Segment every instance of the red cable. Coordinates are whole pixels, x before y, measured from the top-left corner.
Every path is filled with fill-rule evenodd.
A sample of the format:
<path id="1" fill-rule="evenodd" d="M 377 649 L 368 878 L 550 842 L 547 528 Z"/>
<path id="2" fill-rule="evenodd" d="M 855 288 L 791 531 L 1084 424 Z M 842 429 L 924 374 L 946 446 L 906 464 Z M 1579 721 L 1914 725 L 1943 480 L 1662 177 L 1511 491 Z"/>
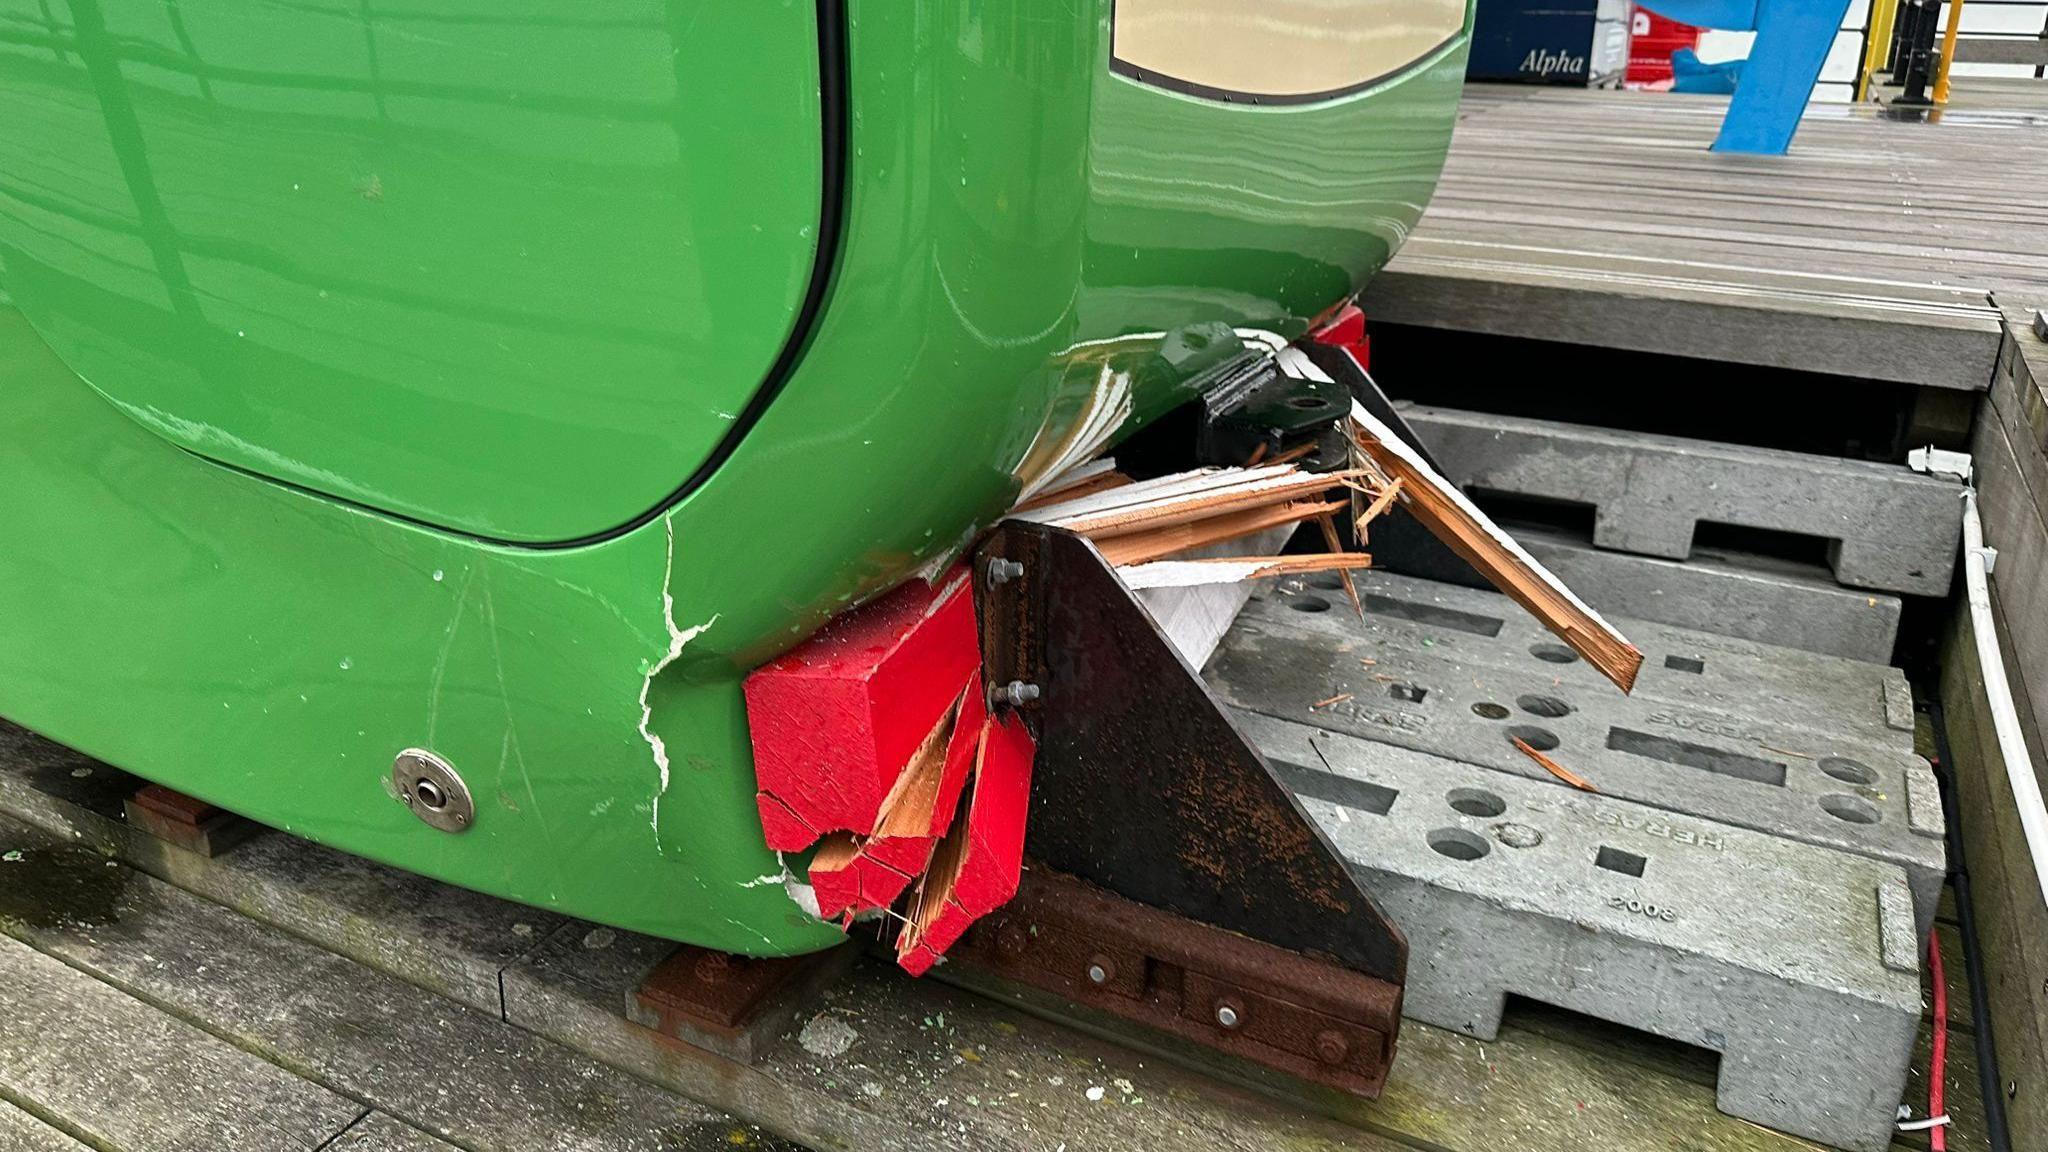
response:
<path id="1" fill-rule="evenodd" d="M 1931 1056 L 1928 1115 L 1933 1118 L 1943 1115 L 1946 1047 L 1947 1043 L 1947 999 L 1938 932 L 1938 928 L 1930 928 L 1928 943 L 1929 972 L 1933 988 L 1932 1052 Z M 1937 1125 L 1929 1130 L 1931 1152 L 1946 1152 L 1945 1126 Z"/>

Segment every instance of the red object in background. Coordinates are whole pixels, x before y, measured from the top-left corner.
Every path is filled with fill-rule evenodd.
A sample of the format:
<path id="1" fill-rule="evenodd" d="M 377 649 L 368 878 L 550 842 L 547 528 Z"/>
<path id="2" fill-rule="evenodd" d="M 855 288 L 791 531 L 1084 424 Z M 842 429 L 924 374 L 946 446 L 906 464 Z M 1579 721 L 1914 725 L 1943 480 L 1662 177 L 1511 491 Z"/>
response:
<path id="1" fill-rule="evenodd" d="M 1937 926 L 1930 929 L 1927 941 L 1928 971 L 1933 992 L 1931 1056 L 1929 1070 L 1929 1117 L 1938 1118 L 1945 1115 L 1945 1091 L 1947 1032 L 1947 1004 L 1944 972 L 1939 940 L 1939 930 Z M 1947 1152 L 1946 1125 L 1937 1125 L 1929 1130 L 1930 1152 Z"/>
<path id="2" fill-rule="evenodd" d="M 1362 371 L 1370 371 L 1370 342 L 1365 315 L 1355 302 L 1347 301 L 1325 317 L 1309 334 L 1309 338 L 1317 343 L 1341 348 L 1349 352 Z"/>
<path id="3" fill-rule="evenodd" d="M 958 699 L 980 662 L 971 586 L 964 569 L 955 568 L 935 586 L 914 580 L 879 600 L 839 617 L 802 645 L 747 676 L 744 689 L 757 781 L 757 800 L 769 848 L 779 851 L 798 851 L 833 831 L 873 832 L 881 804 L 912 755 Z"/>
<path id="4" fill-rule="evenodd" d="M 1696 48 L 1702 29 L 1674 21 L 1637 6 L 1631 16 L 1631 43 L 1628 64 L 1624 78 L 1627 85 L 1646 85 L 1672 80 L 1671 55 L 1680 48 Z"/>

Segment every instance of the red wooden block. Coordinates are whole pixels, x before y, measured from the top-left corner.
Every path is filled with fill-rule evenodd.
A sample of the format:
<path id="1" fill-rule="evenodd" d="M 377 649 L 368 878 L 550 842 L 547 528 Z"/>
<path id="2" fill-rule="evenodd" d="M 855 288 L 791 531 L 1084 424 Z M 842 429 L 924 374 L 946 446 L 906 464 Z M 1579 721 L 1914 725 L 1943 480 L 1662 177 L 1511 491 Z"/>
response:
<path id="1" fill-rule="evenodd" d="M 849 857 L 826 860 L 822 852 L 813 861 L 808 873 L 824 919 L 891 906 L 911 883 L 912 877 L 896 870 L 863 852 L 856 851 Z"/>
<path id="2" fill-rule="evenodd" d="M 966 781 L 970 776 L 978 753 L 986 714 L 982 683 L 978 675 L 971 680 L 946 746 L 935 798 L 929 813 L 915 831 L 903 831 L 899 815 L 884 811 L 875 835 L 862 842 L 858 859 L 851 865 L 858 873 L 858 909 L 887 907 L 895 902 L 916 877 L 926 872 L 936 846 L 952 825 Z"/>
<path id="3" fill-rule="evenodd" d="M 775 797 L 765 792 L 759 792 L 757 796 L 757 805 L 763 824 L 765 838 L 771 847 L 785 851 L 806 846 L 816 840 L 819 834 L 800 819 Z"/>
<path id="4" fill-rule="evenodd" d="M 987 716 L 985 683 L 977 670 L 969 682 L 946 754 L 945 768 L 928 836 L 933 843 L 947 834 L 959 808 L 961 794 L 980 756 Z"/>
<path id="5" fill-rule="evenodd" d="M 986 714 L 982 685 L 978 675 L 972 678 L 956 712 L 920 746 L 886 800 L 873 835 L 865 838 L 829 838 L 810 866 L 810 875 L 824 916 L 890 906 L 929 864 L 936 844 L 951 826 L 963 787 L 975 764 Z"/>
<path id="6" fill-rule="evenodd" d="M 928 898 L 937 899 L 939 905 L 899 938 L 899 965 L 914 975 L 923 975 L 974 921 L 1002 906 L 1015 895 L 1020 877 L 1034 747 L 1027 730 L 1014 713 L 990 718 L 985 728 L 964 830 L 958 828 L 936 854 L 927 878 Z"/>
<path id="7" fill-rule="evenodd" d="M 849 830 L 865 834 L 874 828 L 880 805 L 909 759 L 957 698 L 979 661 L 971 587 L 964 569 L 956 568 L 935 586 L 914 580 L 875 602 L 843 615 L 802 645 L 750 674 L 744 686 L 764 828 L 770 848 L 785 852 L 803 848 L 827 831 Z M 779 801 L 795 822 L 774 811 L 769 799 Z"/>
<path id="8" fill-rule="evenodd" d="M 837 831 L 826 836 L 810 862 L 807 875 L 823 919 L 837 918 L 859 902 L 858 846 L 852 834 Z"/>

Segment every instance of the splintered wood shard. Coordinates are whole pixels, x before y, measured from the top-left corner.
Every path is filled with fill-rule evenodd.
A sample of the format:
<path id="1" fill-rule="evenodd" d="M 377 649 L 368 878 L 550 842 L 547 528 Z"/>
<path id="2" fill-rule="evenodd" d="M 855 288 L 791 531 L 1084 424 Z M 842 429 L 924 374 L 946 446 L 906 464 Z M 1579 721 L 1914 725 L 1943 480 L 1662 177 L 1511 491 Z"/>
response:
<path id="1" fill-rule="evenodd" d="M 924 974 L 975 922 L 1014 897 L 1020 879 L 1034 745 L 1022 721 L 1013 714 L 991 716 L 982 728 L 972 787 L 960 817 L 934 852 L 931 864 L 913 895 L 908 920 L 897 940 L 898 964 L 914 975 Z"/>
<path id="2" fill-rule="evenodd" d="M 859 843 L 851 833 L 835 832 L 822 838 L 808 868 L 808 878 L 818 902 L 821 916 L 828 919 L 836 918 L 859 902 L 860 877 L 856 866 L 859 856 Z"/>
<path id="3" fill-rule="evenodd" d="M 1251 476 L 1195 494 L 1165 496 L 1150 502 L 1074 516 L 1060 525 L 1092 539 L 1114 537 L 1170 525 L 1182 524 L 1241 509 L 1260 507 L 1325 492 L 1337 485 L 1348 473 L 1309 473 L 1282 464 L 1271 469 L 1254 469 L 1251 473 L 1275 472 L 1279 475 Z"/>
<path id="4" fill-rule="evenodd" d="M 1106 562 L 1117 567 L 1143 563 L 1257 533 L 1267 528 L 1294 523 L 1343 509 L 1342 501 L 1290 501 L 1282 504 L 1246 510 L 1095 541 Z"/>
<path id="5" fill-rule="evenodd" d="M 1362 531 L 1366 522 L 1389 506 L 1391 482 L 1372 464 L 1330 472 L 1308 471 L 1290 461 L 1316 446 L 1312 443 L 1280 454 L 1262 466 L 1204 468 L 1136 482 L 1106 483 L 1112 472 L 1093 470 L 1012 511 L 1013 517 L 1058 526 L 1088 538 L 1120 574 L 1137 580 L 1133 588 L 1242 581 L 1289 572 L 1350 569 L 1370 565 L 1364 554 L 1345 552 L 1334 517 L 1346 513 Z M 1233 563 L 1204 570 L 1178 570 L 1156 567 L 1154 563 L 1224 546 L 1275 528 L 1318 520 L 1331 553 L 1312 561 L 1274 557 L 1255 565 Z M 1357 512 L 1359 499 L 1371 501 Z M 1205 554 L 1201 559 L 1228 559 Z"/>
<path id="6" fill-rule="evenodd" d="M 1435 472 L 1408 444 L 1361 405 L 1354 401 L 1349 426 L 1358 454 L 1400 486 L 1397 501 L 1433 534 L 1488 579 L 1500 591 L 1515 600 L 1625 692 L 1631 692 L 1644 655 L 1484 515 L 1457 488 Z"/>
<path id="7" fill-rule="evenodd" d="M 1582 777 L 1567 769 L 1545 754 L 1534 747 L 1518 736 L 1510 736 L 1511 743 L 1519 750 L 1562 782 L 1583 791 L 1597 793 L 1599 789 Z"/>
<path id="8" fill-rule="evenodd" d="M 808 872 L 823 916 L 829 918 L 889 907 L 928 868 L 934 848 L 951 826 L 960 797 L 972 769 L 986 715 L 982 683 L 978 674 L 914 753 L 884 801 L 871 834 L 835 833 L 826 839 L 812 859 Z"/>
<path id="9" fill-rule="evenodd" d="M 1372 566 L 1370 554 L 1338 552 L 1319 554 L 1308 553 L 1282 556 L 1224 557 L 1180 560 L 1162 560 L 1130 566 L 1118 571 L 1124 583 L 1133 590 L 1236 582 L 1273 576 L 1331 571 L 1343 573 Z"/>

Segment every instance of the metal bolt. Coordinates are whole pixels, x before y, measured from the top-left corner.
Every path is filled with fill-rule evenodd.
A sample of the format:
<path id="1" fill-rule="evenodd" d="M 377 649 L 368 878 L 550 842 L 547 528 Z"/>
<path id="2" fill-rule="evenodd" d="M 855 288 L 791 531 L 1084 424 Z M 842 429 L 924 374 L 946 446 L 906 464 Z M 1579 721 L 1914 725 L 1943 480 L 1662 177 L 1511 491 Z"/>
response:
<path id="1" fill-rule="evenodd" d="M 1042 693 L 1038 685 L 1018 680 L 1014 680 L 1005 685 L 992 686 L 990 690 L 991 704 L 996 705 L 1006 704 L 1015 707 L 1037 700 Z"/>
<path id="2" fill-rule="evenodd" d="M 447 761 L 434 753 L 420 748 L 408 748 L 394 758 L 391 776 L 392 791 L 420 820 L 437 829 L 450 832 L 464 832 L 475 820 L 475 812 L 472 797 L 461 777 Z"/>
<path id="3" fill-rule="evenodd" d="M 1217 1024 L 1226 1029 L 1234 1029 L 1240 1024 L 1240 1014 L 1234 1006 L 1225 1002 L 1218 1002 L 1215 1011 L 1215 1017 Z"/>
<path id="4" fill-rule="evenodd" d="M 1115 963 L 1108 957 L 1099 953 L 1090 957 L 1086 973 L 1090 982 L 1097 986 L 1104 986 L 1114 978 L 1116 971 Z"/>
<path id="5" fill-rule="evenodd" d="M 1001 585 L 1024 574 L 1024 566 L 1019 562 L 1001 557 L 993 557 L 988 562 L 986 568 L 988 582 L 993 585 Z"/>
<path id="6" fill-rule="evenodd" d="M 1341 1065 L 1348 1055 L 1349 1043 L 1346 1037 L 1335 1029 L 1320 1031 L 1315 1040 L 1315 1049 L 1318 1059 L 1324 1063 L 1333 1066 Z"/>

